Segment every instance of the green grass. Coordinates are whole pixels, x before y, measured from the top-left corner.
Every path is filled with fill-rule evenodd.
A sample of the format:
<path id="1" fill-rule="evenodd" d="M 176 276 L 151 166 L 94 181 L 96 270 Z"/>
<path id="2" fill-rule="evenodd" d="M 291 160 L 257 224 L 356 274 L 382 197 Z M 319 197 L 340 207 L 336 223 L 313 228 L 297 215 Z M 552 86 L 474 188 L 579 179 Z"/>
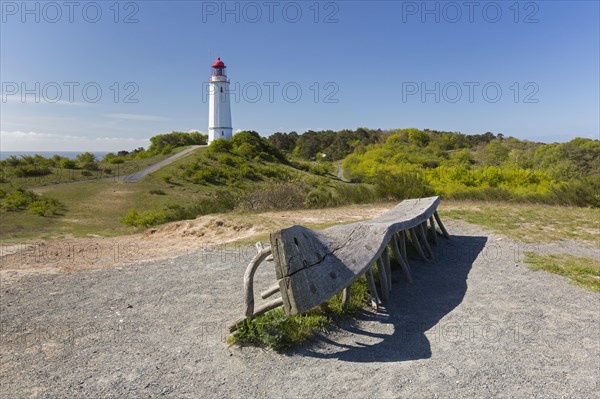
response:
<path id="1" fill-rule="evenodd" d="M 530 252 L 526 252 L 524 260 L 529 266 L 530 270 L 544 270 L 548 272 L 568 277 L 573 283 L 591 291 L 600 292 L 600 262 L 594 259 L 585 257 L 577 257 L 565 254 L 553 255 L 543 255 Z"/>
<path id="2" fill-rule="evenodd" d="M 323 304 L 303 314 L 288 317 L 282 308 L 275 309 L 252 319 L 248 319 L 238 326 L 238 330 L 227 339 L 230 344 L 269 347 L 279 352 L 283 352 L 311 339 L 316 333 L 326 330 L 331 324 L 354 316 L 356 312 L 366 306 L 370 297 L 366 282 L 366 278 L 362 276 L 352 284 L 350 303 L 346 310 L 342 308 L 341 294 L 336 295 Z"/>
<path id="3" fill-rule="evenodd" d="M 547 242 L 558 241 L 562 239 L 581 240 L 596 244 L 600 238 L 600 209 L 555 206 L 535 204 L 517 204 L 502 202 L 451 201 L 442 201 L 440 208 L 440 217 L 445 218 L 459 219 L 475 224 L 482 225 L 511 238 L 526 242 Z"/>
<path id="4" fill-rule="evenodd" d="M 43 217 L 22 212 L 1 212 L 0 217 L 0 235 L 4 242 L 14 242 L 37 239 L 48 239 L 69 237 L 102 236 L 108 237 L 136 233 L 142 229 L 125 226 L 120 220 L 130 209 L 142 207 L 149 210 L 161 210 L 170 203 L 187 203 L 202 197 L 197 187 L 180 187 L 174 190 L 159 177 L 162 169 L 137 183 L 126 183 L 117 179 L 84 181 L 72 184 L 53 184 L 31 188 L 36 192 L 57 200 L 65 206 L 64 216 Z M 152 158 L 139 160 L 141 165 L 150 165 L 166 157 L 158 156 Z M 197 152 L 193 151 L 177 161 L 181 162 Z M 163 190 L 167 195 L 156 195 L 154 190 Z"/>
<path id="5" fill-rule="evenodd" d="M 4 167 L 2 171 L 2 175 L 5 181 L 0 181 L 0 188 L 9 186 L 34 187 L 50 186 L 76 182 L 85 182 L 96 181 L 100 179 L 108 179 L 121 177 L 128 174 L 134 173 L 161 161 L 177 153 L 189 148 L 189 146 L 174 148 L 171 153 L 165 155 L 161 154 L 146 158 L 138 159 L 126 159 L 124 163 L 120 164 L 112 164 L 100 160 L 97 162 L 99 169 L 98 171 L 91 171 L 91 176 L 85 176 L 82 169 L 76 169 L 72 170 L 55 167 L 50 168 L 51 173 L 45 176 L 31 177 L 18 177 L 13 174 L 14 168 L 9 166 Z M 104 169 L 110 169 L 112 173 L 106 173 Z"/>

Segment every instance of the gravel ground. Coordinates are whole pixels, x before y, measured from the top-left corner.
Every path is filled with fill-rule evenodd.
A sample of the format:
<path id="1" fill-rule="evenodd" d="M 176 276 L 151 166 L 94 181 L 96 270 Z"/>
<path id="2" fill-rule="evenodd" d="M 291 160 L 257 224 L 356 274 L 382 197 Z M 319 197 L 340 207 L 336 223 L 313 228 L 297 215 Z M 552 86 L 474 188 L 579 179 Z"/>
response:
<path id="1" fill-rule="evenodd" d="M 501 397 L 600 397 L 600 296 L 571 284 L 565 278 L 543 272 L 532 272 L 521 262 L 523 250 L 553 251 L 551 246 L 525 246 L 465 223 L 446 223 L 454 238 L 435 247 L 435 261 L 427 264 L 412 260 L 414 284 L 404 282 L 396 271 L 392 298 L 386 309 L 377 314 L 367 311 L 291 353 L 279 354 L 264 349 L 227 347 L 225 324 L 242 313 L 242 280 L 245 266 L 255 250 L 251 247 L 229 246 L 217 251 L 193 251 L 174 259 L 150 261 L 127 266 L 26 276 L 12 284 L 2 284 L 0 295 L 1 325 L 0 398 L 125 397 L 227 398 L 232 397 L 288 398 Z M 275 278 L 271 263 L 258 270 L 256 279 L 266 288 Z M 581 252 L 562 243 L 562 252 Z M 591 255 L 598 257 L 597 249 L 589 249 Z"/>

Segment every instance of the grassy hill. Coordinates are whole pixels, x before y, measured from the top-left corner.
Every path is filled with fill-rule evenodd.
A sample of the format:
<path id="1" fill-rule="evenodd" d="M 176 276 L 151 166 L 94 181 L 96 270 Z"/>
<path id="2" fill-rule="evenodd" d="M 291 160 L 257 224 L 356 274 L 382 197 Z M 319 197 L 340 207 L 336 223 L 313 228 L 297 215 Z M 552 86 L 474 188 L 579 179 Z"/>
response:
<path id="1" fill-rule="evenodd" d="M 198 149 L 153 173 L 138 183 L 127 183 L 116 176 L 91 179 L 78 179 L 73 182 L 53 184 L 47 181 L 37 186 L 34 177 L 19 179 L 13 174 L 5 173 L 6 178 L 0 185 L 0 200 L 2 216 L 0 223 L 0 233 L 4 241 L 89 235 L 112 236 L 136 232 L 142 228 L 176 220 L 195 218 L 201 215 L 238 209 L 252 211 L 325 207 L 373 200 L 372 191 L 366 184 L 351 185 L 339 181 L 329 173 L 328 166 L 307 162 L 291 162 L 276 149 L 254 132 L 237 133 L 231 141 L 217 140 L 207 147 Z M 167 157 L 166 153 L 161 152 L 147 157 L 128 159 L 122 164 L 151 165 Z M 49 202 L 45 213 L 33 212 L 34 201 Z M 178 147 L 175 152 L 187 147 Z M 52 203 L 56 208 L 50 209 Z"/>
<path id="2" fill-rule="evenodd" d="M 204 143 L 203 135 L 177 132 L 153 137 L 149 148 L 107 155 L 103 160 L 92 159 L 91 154 L 83 154 L 75 161 L 52 157 L 11 158 L 2 162 L 2 178 L 0 182 L 0 233 L 5 241 L 42 237 L 98 235 L 107 236 L 126 234 L 169 221 L 194 218 L 201 215 L 236 210 L 255 212 L 276 209 L 320 208 L 378 201 L 398 201 L 405 198 L 438 195 L 446 199 L 524 202 L 600 208 L 600 140 L 577 139 L 561 144 L 545 144 L 519 140 L 489 133 L 478 135 L 411 129 L 392 131 L 359 129 L 334 132 L 278 133 L 263 139 L 255 132 L 239 132 L 230 141 L 218 140 L 179 159 L 136 183 L 125 183 L 120 179 L 127 171 L 133 173 L 193 144 Z M 332 162 L 341 163 L 352 184 L 342 182 L 333 175 L 337 173 Z"/>

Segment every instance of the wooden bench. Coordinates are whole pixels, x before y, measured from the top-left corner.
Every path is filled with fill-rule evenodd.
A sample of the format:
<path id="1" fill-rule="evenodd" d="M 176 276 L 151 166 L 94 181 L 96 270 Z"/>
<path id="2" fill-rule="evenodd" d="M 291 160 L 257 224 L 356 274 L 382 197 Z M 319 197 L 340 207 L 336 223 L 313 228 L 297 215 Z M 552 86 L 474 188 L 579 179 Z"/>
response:
<path id="1" fill-rule="evenodd" d="M 239 323 L 282 305 L 287 315 L 293 315 L 304 312 L 326 301 L 334 295 L 343 290 L 344 305 L 348 304 L 350 296 L 350 285 L 365 273 L 371 296 L 372 306 L 377 309 L 381 302 L 387 300 L 392 289 L 390 259 L 390 249 L 394 254 L 406 279 L 412 282 L 407 255 L 407 242 L 411 243 L 420 257 L 426 261 L 434 254 L 428 242 L 436 243 L 438 234 L 436 224 L 443 236 L 449 236 L 437 213 L 439 197 L 424 198 L 405 200 L 384 214 L 372 220 L 337 226 L 318 231 L 299 226 L 294 226 L 274 232 L 270 235 L 271 246 L 265 248 L 257 244 L 258 253 L 249 264 L 244 276 L 245 316 L 229 324 L 230 331 L 234 331 Z M 264 300 L 279 292 L 281 297 L 268 301 L 255 308 L 253 282 L 254 275 L 259 265 L 272 257 L 278 282 L 260 294 Z M 378 293 L 371 268 L 377 263 L 380 288 Z"/>

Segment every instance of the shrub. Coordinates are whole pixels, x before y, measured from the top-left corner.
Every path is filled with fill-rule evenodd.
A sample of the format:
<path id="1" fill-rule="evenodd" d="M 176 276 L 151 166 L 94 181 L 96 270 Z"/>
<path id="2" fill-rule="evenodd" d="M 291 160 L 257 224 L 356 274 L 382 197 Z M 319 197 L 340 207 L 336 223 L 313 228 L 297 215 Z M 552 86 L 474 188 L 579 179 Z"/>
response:
<path id="1" fill-rule="evenodd" d="M 34 200 L 27 208 L 28 212 L 36 215 L 43 216 L 51 216 L 64 214 L 65 206 L 55 199 L 44 197 Z"/>
<path id="2" fill-rule="evenodd" d="M 375 195 L 379 198 L 390 200 L 400 200 L 412 198 L 424 197 L 434 194 L 432 188 L 426 185 L 421 177 L 417 174 L 410 172 L 391 173 L 381 171 L 375 179 Z"/>
<path id="3" fill-rule="evenodd" d="M 11 192 L 0 191 L 0 209 L 3 209 L 7 211 L 19 211 L 26 210 L 30 213 L 42 216 L 48 216 L 59 215 L 63 213 L 65 209 L 64 205 L 55 199 L 43 196 L 39 196 L 33 192 L 20 187 Z"/>
<path id="4" fill-rule="evenodd" d="M 65 158 L 60 161 L 60 166 L 65 169 L 75 169 L 77 168 L 77 164 L 74 160 L 68 159 Z"/>
<path id="5" fill-rule="evenodd" d="M 168 203 L 162 210 L 154 211 L 138 211 L 134 209 L 130 209 L 121 219 L 121 223 L 129 226 L 142 227 L 148 227 L 178 220 L 191 219 L 208 214 L 229 211 L 235 207 L 236 202 L 232 194 L 224 191 L 219 191 L 207 198 L 202 199 L 186 206 L 175 203 Z"/>
<path id="6" fill-rule="evenodd" d="M 142 227 L 148 227 L 164 223 L 165 217 L 164 212 L 144 211 L 138 211 L 134 209 L 130 209 L 121 219 L 122 223 L 129 226 Z"/>
<path id="7" fill-rule="evenodd" d="M 310 173 L 311 173 L 322 176 L 328 174 L 332 168 L 331 164 L 327 163 L 322 163 L 318 162 L 320 163 L 312 163 L 309 168 Z"/>
<path id="8" fill-rule="evenodd" d="M 301 183 L 278 183 L 280 184 L 262 185 L 251 192 L 245 193 L 240 200 L 240 207 L 245 210 L 254 211 L 261 211 L 277 209 L 296 209 L 303 208 L 307 191 L 307 187 Z"/>
<path id="9" fill-rule="evenodd" d="M 306 196 L 304 203 L 307 207 L 312 208 L 322 208 L 334 205 L 334 202 L 332 192 L 324 186 L 320 186 L 310 191 Z"/>
<path id="10" fill-rule="evenodd" d="M 49 167 L 43 166 L 26 165 L 22 165 L 15 168 L 14 173 L 16 177 L 35 177 L 48 175 L 52 173 Z"/>
<path id="11" fill-rule="evenodd" d="M 39 197 L 34 192 L 23 189 L 19 187 L 13 191 L 5 194 L 0 204 L 2 208 L 8 211 L 13 211 L 24 210 L 34 201 Z"/>
<path id="12" fill-rule="evenodd" d="M 160 179 L 166 183 L 169 184 L 172 182 L 172 175 L 167 173 L 164 173 L 160 175 Z"/>
<path id="13" fill-rule="evenodd" d="M 232 143 L 228 140 L 219 138 L 211 142 L 211 143 L 208 148 L 209 152 L 217 154 L 218 153 L 226 153 L 231 152 L 232 148 Z"/>
<path id="14" fill-rule="evenodd" d="M 166 195 L 166 194 L 163 190 L 157 189 L 153 189 L 149 191 L 150 194 L 157 195 Z"/>

